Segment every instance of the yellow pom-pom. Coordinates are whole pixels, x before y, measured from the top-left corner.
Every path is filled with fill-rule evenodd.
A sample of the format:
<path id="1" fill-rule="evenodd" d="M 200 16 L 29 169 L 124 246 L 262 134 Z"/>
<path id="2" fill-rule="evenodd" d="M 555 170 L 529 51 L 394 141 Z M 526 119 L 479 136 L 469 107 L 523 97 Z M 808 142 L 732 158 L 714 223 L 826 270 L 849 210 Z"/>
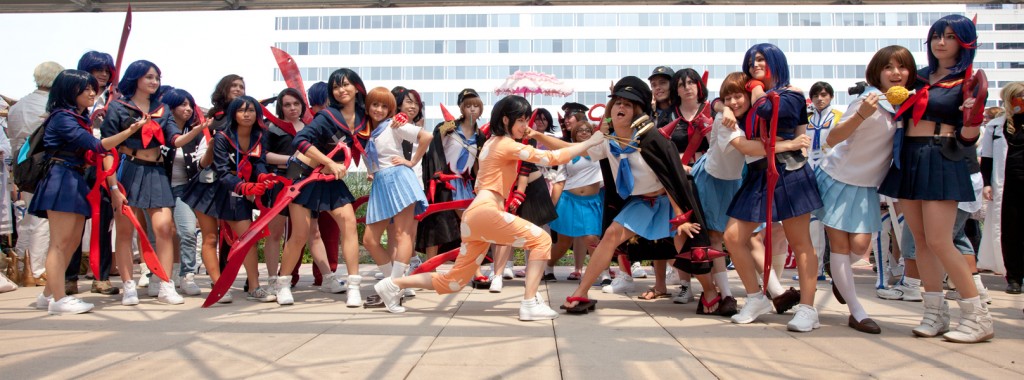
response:
<path id="1" fill-rule="evenodd" d="M 909 98 L 910 94 L 906 88 L 902 86 L 891 86 L 886 93 L 886 98 L 890 104 L 898 106 L 905 102 Z"/>

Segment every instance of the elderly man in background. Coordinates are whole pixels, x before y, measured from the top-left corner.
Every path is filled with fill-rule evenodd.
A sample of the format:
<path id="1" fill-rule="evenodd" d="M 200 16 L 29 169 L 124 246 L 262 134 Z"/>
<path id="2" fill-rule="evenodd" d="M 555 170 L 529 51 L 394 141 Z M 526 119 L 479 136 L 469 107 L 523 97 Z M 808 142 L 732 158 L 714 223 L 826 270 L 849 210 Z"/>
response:
<path id="1" fill-rule="evenodd" d="M 19 152 L 26 141 L 45 119 L 46 107 L 50 88 L 55 78 L 64 68 L 57 63 L 48 61 L 40 64 L 35 68 L 33 74 L 37 89 L 31 93 L 23 97 L 10 107 L 8 118 L 8 134 L 13 152 Z M 19 237 L 15 250 L 20 257 L 27 255 L 30 259 L 32 276 L 29 282 L 34 282 L 38 286 L 45 285 L 45 263 L 49 240 L 49 226 L 46 219 L 36 217 L 26 213 L 27 206 L 31 201 L 32 194 L 20 192 L 19 198 L 16 202 L 16 215 L 19 219 L 17 228 Z M 28 282 L 27 286 L 33 285 Z"/>

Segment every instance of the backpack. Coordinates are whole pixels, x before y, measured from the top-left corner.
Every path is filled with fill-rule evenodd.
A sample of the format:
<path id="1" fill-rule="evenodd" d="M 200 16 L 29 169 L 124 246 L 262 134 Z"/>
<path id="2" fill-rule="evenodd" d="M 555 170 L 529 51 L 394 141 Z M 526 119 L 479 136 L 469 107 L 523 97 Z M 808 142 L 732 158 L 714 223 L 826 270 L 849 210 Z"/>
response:
<path id="1" fill-rule="evenodd" d="M 45 133 L 45 129 L 50 120 L 49 116 L 40 127 L 35 130 L 21 148 L 13 169 L 13 179 L 20 192 L 35 193 L 38 183 L 41 182 L 50 168 L 50 161 L 47 155 L 47 151 L 43 146 L 43 138 Z"/>

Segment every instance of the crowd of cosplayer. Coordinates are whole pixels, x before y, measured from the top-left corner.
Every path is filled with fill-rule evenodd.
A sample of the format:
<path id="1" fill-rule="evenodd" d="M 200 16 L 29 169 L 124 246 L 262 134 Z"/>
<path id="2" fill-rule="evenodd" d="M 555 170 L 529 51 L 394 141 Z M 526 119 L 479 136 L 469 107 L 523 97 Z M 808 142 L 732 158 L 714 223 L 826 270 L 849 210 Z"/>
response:
<path id="1" fill-rule="evenodd" d="M 969 343 L 992 339 L 993 325 L 972 249 L 964 255 L 958 241 L 973 206 L 996 191 L 1005 229 L 1018 224 L 1018 201 L 1000 196 L 1022 182 L 1021 83 L 1011 83 L 1001 93 L 1006 115 L 993 119 L 983 139 L 979 121 L 964 116 L 977 100 L 965 94 L 978 41 L 973 22 L 953 14 L 937 21 L 927 33 L 928 62 L 919 62 L 902 46 L 883 47 L 867 62 L 864 83 L 845 112 L 831 109 L 832 87 L 821 81 L 806 91 L 791 86 L 786 55 L 774 44 L 755 44 L 742 57 L 742 70 L 723 77 L 718 99 L 708 99 L 707 79 L 692 69 L 657 68 L 646 80 L 631 76 L 617 80 L 603 109 L 567 102 L 556 118 L 519 96 L 502 97 L 491 109 L 488 125 L 477 125 L 485 110 L 477 92 L 467 88 L 458 94 L 458 114 L 431 129 L 423 129 L 424 105 L 415 89 L 367 87 L 356 72 L 341 68 L 305 92 L 288 87 L 264 103 L 246 95 L 243 78 L 229 74 L 218 83 L 204 116 L 189 92 L 162 85 L 158 65 L 141 59 L 128 65 L 115 87 L 108 84 L 116 72 L 109 54 L 86 52 L 75 71 L 44 63 L 36 71 L 39 90 L 19 100 L 10 110 L 9 129 L 16 151 L 40 125 L 48 170 L 32 194 L 21 192 L 28 211 L 19 223 L 19 251 L 30 254 L 33 278 L 48 274 L 35 306 L 52 314 L 89 312 L 94 306 L 76 297 L 82 248 L 101 259 L 91 291 L 121 296 L 123 305 L 138 305 L 140 287 L 161 303 L 182 304 L 184 295 L 198 296 L 196 246 L 212 283 L 219 282 L 228 251 L 253 224 L 253 211 L 281 210 L 270 220 L 263 250 L 270 279 L 261 285 L 255 245 L 244 256 L 246 299 L 290 305 L 304 248 L 313 255 L 315 286 L 328 293 L 347 293 L 347 307 L 379 307 L 399 314 L 418 288 L 451 294 L 470 284 L 497 292 L 512 275 L 509 257 L 513 247 L 527 251 L 520 320 L 548 320 L 559 316 L 537 292 L 541 281 L 555 281 L 553 265 L 573 247 L 577 288 L 559 307 L 569 314 L 585 314 L 597 309 L 588 293 L 594 284 L 609 293 L 634 293 L 633 277 L 646 277 L 640 260 L 653 260 L 655 284 L 638 297 L 693 302 L 692 277 L 701 284 L 695 311 L 746 325 L 765 313 L 795 311 L 787 329 L 806 333 L 820 327 L 814 299 L 820 257 L 827 255 L 834 296 L 849 307 L 848 327 L 867 333 L 882 332 L 857 299 L 851 262 L 868 253 L 874 237 L 895 237 L 894 249 L 876 249 L 881 298 L 923 301 L 923 317 L 913 334 Z M 133 275 L 133 213 L 149 227 L 145 235 L 173 282 Z M 762 284 L 769 211 L 777 241 L 788 241 L 799 275 L 800 290 L 782 288 L 777 277 L 784 256 L 777 257 Z M 1000 234 L 997 218 L 991 238 L 1003 251 L 1009 293 L 1021 292 L 1021 234 Z M 364 220 L 358 220 L 346 177 L 349 165 L 361 162 L 371 183 Z M 360 241 L 380 268 L 372 295 L 364 299 L 358 258 Z M 724 250 L 741 279 L 745 303 L 740 308 L 729 284 Z M 425 252 L 429 263 L 456 261 L 444 274 L 421 266 L 417 252 Z M 960 322 L 951 330 L 948 298 L 959 304 Z M 977 140 L 998 144 L 978 164 Z M 490 249 L 495 263 L 489 277 L 479 270 Z M 894 98 L 892 88 L 915 90 L 905 102 Z M 621 268 L 613 281 L 607 267 L 617 257 Z M 945 276 L 957 292 L 942 293 Z M 462 205 L 429 212 L 428 205 Z M 356 223 L 366 223 L 363 237 L 357 236 Z M 286 191 L 288 185 L 302 183 L 298 193 Z M 108 280 L 119 272 L 120 290 Z M 673 297 L 666 286 L 683 284 Z M 230 290 L 216 301 L 233 302 Z"/>

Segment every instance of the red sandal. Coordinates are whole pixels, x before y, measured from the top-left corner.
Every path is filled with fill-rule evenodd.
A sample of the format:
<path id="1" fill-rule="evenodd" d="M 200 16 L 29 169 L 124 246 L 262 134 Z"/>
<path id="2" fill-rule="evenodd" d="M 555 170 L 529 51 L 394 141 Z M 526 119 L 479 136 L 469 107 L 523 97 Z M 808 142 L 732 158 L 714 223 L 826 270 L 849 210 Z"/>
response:
<path id="1" fill-rule="evenodd" d="M 597 301 L 584 297 L 573 297 L 571 296 L 566 298 L 566 302 L 577 302 L 577 305 L 572 307 L 567 307 L 563 304 L 560 308 L 565 310 L 569 314 L 585 314 L 596 309 Z"/>
<path id="2" fill-rule="evenodd" d="M 720 304 L 721 298 L 721 294 L 720 294 L 710 301 L 706 301 L 703 292 L 700 298 L 700 303 L 698 304 L 697 313 L 699 315 L 710 315 L 717 314 L 717 308 L 715 311 L 711 311 L 713 307 Z"/>

